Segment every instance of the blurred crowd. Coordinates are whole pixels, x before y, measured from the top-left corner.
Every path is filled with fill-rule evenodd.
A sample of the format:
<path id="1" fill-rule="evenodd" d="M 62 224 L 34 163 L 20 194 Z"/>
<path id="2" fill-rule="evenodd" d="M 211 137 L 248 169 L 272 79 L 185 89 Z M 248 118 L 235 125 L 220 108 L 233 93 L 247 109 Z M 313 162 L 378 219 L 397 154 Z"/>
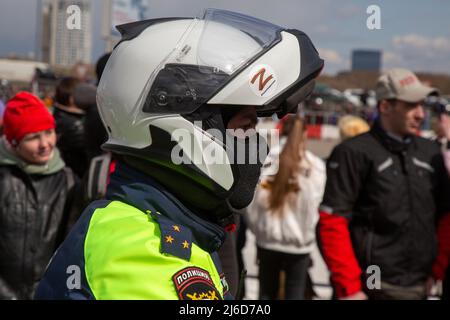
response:
<path id="1" fill-rule="evenodd" d="M 1 192 L 0 227 L 0 298 L 5 299 L 32 299 L 38 283 L 51 257 L 80 215 L 86 205 L 105 195 L 108 176 L 114 165 L 110 155 L 102 151 L 100 147 L 107 139 L 107 134 L 101 121 L 96 105 L 96 85 L 85 82 L 78 77 L 66 77 L 59 80 L 54 96 L 48 101 L 43 100 L 28 92 L 22 91 L 11 96 L 11 92 L 5 90 L 1 104 L 3 133 L 0 145 L 0 188 Z M 110 54 L 105 54 L 97 63 L 97 76 L 99 80 Z M 3 88 L 9 88 L 5 82 Z"/>
<path id="2" fill-rule="evenodd" d="M 441 107 L 433 124 L 436 133 L 431 140 L 417 136 L 426 116 L 423 106 L 424 100 L 439 96 L 434 89 L 423 84 L 409 70 L 395 69 L 380 77 L 376 87 L 377 99 L 376 114 L 362 117 L 351 114 L 332 120 L 338 125 L 342 141 L 334 149 L 328 159 L 321 159 L 307 149 L 307 127 L 310 121 L 298 115 L 287 116 L 278 122 L 280 143 L 271 148 L 253 201 L 241 216 L 238 230 L 230 235 L 219 253 L 233 294 L 238 298 L 245 297 L 245 288 L 238 290 L 246 273 L 242 253 L 247 228 L 256 235 L 259 270 L 259 299 L 312 299 L 314 295 L 308 273 L 312 248 L 318 244 L 330 272 L 334 299 L 426 299 L 430 294 L 431 287 L 442 286 L 440 297 L 449 300 L 450 212 L 450 120 L 445 107 Z M 76 222 L 84 208 L 92 201 L 104 197 L 115 162 L 114 157 L 100 148 L 108 137 L 96 106 L 96 86 L 76 77 L 67 77 L 59 80 L 54 96 L 45 102 L 28 92 L 21 92 L 9 97 L 2 92 L 0 98 L 1 127 L 3 132 L 0 148 L 0 299 L 31 299 L 51 257 Z M 374 265 L 381 269 L 381 284 L 369 287 L 367 268 Z M 98 61 L 96 71 L 99 80 L 109 57 L 108 53 Z"/>

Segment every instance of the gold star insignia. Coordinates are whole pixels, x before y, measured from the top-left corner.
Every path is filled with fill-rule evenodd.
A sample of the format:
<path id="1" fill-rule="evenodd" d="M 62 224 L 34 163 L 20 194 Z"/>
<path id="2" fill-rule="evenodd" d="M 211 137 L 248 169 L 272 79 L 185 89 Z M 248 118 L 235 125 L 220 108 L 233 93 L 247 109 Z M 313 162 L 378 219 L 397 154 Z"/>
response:
<path id="1" fill-rule="evenodd" d="M 180 227 L 176 225 L 174 225 L 172 226 L 174 231 L 180 232 Z"/>
<path id="2" fill-rule="evenodd" d="M 174 239 L 172 236 L 169 235 L 164 238 L 166 238 L 166 242 L 168 243 L 172 243 Z"/>
<path id="3" fill-rule="evenodd" d="M 188 249 L 189 248 L 189 244 L 186 240 L 182 243 L 183 247 L 183 248 Z"/>

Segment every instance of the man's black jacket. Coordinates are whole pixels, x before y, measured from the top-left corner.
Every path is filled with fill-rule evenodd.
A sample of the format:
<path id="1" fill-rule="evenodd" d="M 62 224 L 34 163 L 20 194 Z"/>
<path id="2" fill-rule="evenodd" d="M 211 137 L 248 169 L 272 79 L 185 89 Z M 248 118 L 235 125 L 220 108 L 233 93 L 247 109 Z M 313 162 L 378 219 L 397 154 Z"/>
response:
<path id="1" fill-rule="evenodd" d="M 74 173 L 81 179 L 87 170 L 89 164 L 86 144 L 84 123 L 85 115 L 71 112 L 69 112 L 56 105 L 54 108 L 53 114 L 56 122 L 56 132 L 58 136 L 58 140 L 57 145 L 67 166 L 71 168 Z"/>
<path id="2" fill-rule="evenodd" d="M 422 284 L 430 274 L 437 247 L 435 228 L 439 215 L 450 211 L 449 180 L 438 145 L 421 137 L 412 136 L 402 141 L 391 136 L 384 131 L 377 121 L 371 131 L 348 140 L 335 148 L 327 162 L 327 182 L 321 210 L 349 218 L 349 227 L 354 251 L 363 272 L 372 264 L 380 267 L 382 281 L 395 285 L 406 286 Z"/>

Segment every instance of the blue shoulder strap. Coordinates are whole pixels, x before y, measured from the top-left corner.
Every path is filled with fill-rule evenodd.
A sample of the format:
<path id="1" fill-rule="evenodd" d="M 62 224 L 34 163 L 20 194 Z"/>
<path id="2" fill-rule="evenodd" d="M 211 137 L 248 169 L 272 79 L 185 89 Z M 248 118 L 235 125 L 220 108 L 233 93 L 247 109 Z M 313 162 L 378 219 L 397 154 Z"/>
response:
<path id="1" fill-rule="evenodd" d="M 153 218 L 159 225 L 161 232 L 161 246 L 160 250 L 162 254 L 163 253 L 169 254 L 185 260 L 190 261 L 193 238 L 192 233 L 190 229 L 180 224 L 174 223 L 173 221 L 159 213 L 155 212 L 149 212 Z"/>

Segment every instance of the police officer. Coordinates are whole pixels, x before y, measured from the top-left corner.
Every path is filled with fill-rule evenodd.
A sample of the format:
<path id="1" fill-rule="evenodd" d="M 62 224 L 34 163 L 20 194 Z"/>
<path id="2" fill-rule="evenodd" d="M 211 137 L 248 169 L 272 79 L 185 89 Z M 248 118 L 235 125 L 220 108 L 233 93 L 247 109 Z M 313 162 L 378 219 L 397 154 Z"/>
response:
<path id="1" fill-rule="evenodd" d="M 137 22 L 117 27 L 123 36 L 110 57 L 98 87 L 97 98 L 100 114 L 109 136 L 103 148 L 114 153 L 118 160 L 115 171 L 111 176 L 105 200 L 94 201 L 84 212 L 69 236 L 58 250 L 39 285 L 36 299 L 221 299 L 230 297 L 216 252 L 220 248 L 228 230 L 233 228 L 233 212 L 248 205 L 252 199 L 263 157 L 254 163 L 237 159 L 243 154 L 248 160 L 251 150 L 267 150 L 257 134 L 233 134 L 233 129 L 253 129 L 259 116 L 295 112 L 298 103 L 310 94 L 314 86 L 314 80 L 324 65 L 309 38 L 299 30 L 288 30 L 254 18 L 231 12 L 211 9 L 200 19 L 165 18 Z"/>

